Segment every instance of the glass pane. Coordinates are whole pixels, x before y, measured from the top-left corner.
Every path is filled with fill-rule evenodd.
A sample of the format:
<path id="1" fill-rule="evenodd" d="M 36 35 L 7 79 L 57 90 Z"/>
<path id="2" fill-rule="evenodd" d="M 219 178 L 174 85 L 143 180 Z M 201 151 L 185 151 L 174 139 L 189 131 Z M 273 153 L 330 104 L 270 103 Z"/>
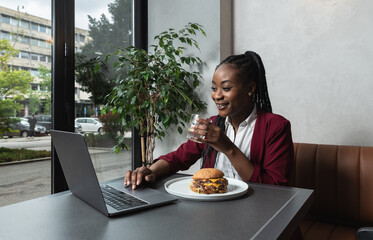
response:
<path id="1" fill-rule="evenodd" d="M 51 139 L 48 133 L 51 123 L 50 119 L 41 119 L 40 116 L 51 116 L 51 103 L 50 80 L 51 63 L 46 61 L 46 57 L 51 58 L 51 47 L 40 48 L 39 42 L 51 42 L 51 34 L 39 31 L 39 25 L 51 27 L 51 0 L 39 0 L 36 4 L 35 0 L 0 0 L 0 7 L 1 20 L 0 27 L 0 40 L 10 43 L 0 51 L 15 54 L 0 65 L 0 201 L 0 206 L 7 205 L 51 194 Z M 12 90 L 8 92 L 4 91 L 4 86 L 12 86 Z M 29 120 L 33 113 L 36 120 Z"/>
<path id="2" fill-rule="evenodd" d="M 113 68 L 113 61 L 110 61 L 106 64 L 107 70 L 102 66 L 97 74 L 94 70 L 97 64 L 101 62 L 96 60 L 99 56 L 103 61 L 106 55 L 117 50 L 118 47 L 126 47 L 132 44 L 132 35 L 133 31 L 132 26 L 132 0 L 110 0 L 96 1 L 88 6 L 86 1 L 80 0 L 75 0 L 75 21 L 76 25 L 75 34 L 76 77 L 75 108 L 76 123 L 79 123 L 88 145 L 92 160 L 96 170 L 99 181 L 101 181 L 124 176 L 126 170 L 131 168 L 131 150 L 122 150 L 119 154 L 113 153 L 111 149 L 115 146 L 115 140 L 118 135 L 124 135 L 127 143 L 130 147 L 132 141 L 130 133 L 120 131 L 115 125 L 115 115 L 109 114 L 103 115 L 101 111 L 105 103 L 105 96 L 110 92 L 114 85 L 114 81 L 116 74 Z M 88 121 L 82 122 L 84 117 Z"/>
<path id="3" fill-rule="evenodd" d="M 5 23 L 10 24 L 10 17 L 4 14 L 2 14 L 2 22 Z"/>
<path id="4" fill-rule="evenodd" d="M 31 25 L 31 29 L 37 31 L 38 31 L 38 24 L 37 24 L 34 22 L 32 22 Z"/>
<path id="5" fill-rule="evenodd" d="M 1 39 L 5 39 L 9 41 L 10 41 L 10 33 L 8 32 L 2 31 L 1 34 Z"/>
<path id="6" fill-rule="evenodd" d="M 21 50 L 20 55 L 21 53 L 21 58 L 25 59 L 29 59 L 29 53 L 27 52 L 22 52 Z"/>
<path id="7" fill-rule="evenodd" d="M 33 46 L 38 46 L 38 40 L 34 38 L 31 38 L 30 40 L 30 44 Z"/>
<path id="8" fill-rule="evenodd" d="M 39 26 L 39 31 L 42 32 L 44 32 L 45 34 L 46 30 L 46 26 L 42 25 Z"/>
<path id="9" fill-rule="evenodd" d="M 37 61 L 38 61 L 38 56 L 40 55 L 36 54 L 31 54 L 31 59 Z"/>
<path id="10" fill-rule="evenodd" d="M 29 26 L 30 22 L 28 21 L 23 21 L 22 19 L 21 23 L 21 27 L 28 29 L 29 29 Z"/>

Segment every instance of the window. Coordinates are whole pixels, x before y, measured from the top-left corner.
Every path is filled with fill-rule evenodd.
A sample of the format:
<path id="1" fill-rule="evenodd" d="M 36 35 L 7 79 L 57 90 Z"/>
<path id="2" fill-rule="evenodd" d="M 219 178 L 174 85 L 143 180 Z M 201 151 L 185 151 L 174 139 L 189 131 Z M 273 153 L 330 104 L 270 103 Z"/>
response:
<path id="1" fill-rule="evenodd" d="M 16 42 L 17 42 L 21 41 L 21 37 L 17 35 L 10 35 L 10 40 Z"/>
<path id="2" fill-rule="evenodd" d="M 30 44 L 33 46 L 38 46 L 38 40 L 34 38 L 31 38 L 30 40 Z"/>
<path id="3" fill-rule="evenodd" d="M 18 19 L 16 19 L 12 17 L 10 19 L 10 24 L 14 26 L 19 26 L 19 22 Z"/>
<path id="4" fill-rule="evenodd" d="M 35 31 L 38 31 L 38 24 L 34 23 L 33 21 L 31 24 L 31 29 Z"/>
<path id="5" fill-rule="evenodd" d="M 95 121 L 91 119 L 87 119 L 86 122 L 89 124 L 94 124 L 95 122 Z"/>
<path id="6" fill-rule="evenodd" d="M 75 122 L 80 123 L 86 123 L 86 119 L 77 119 L 77 121 Z"/>
<path id="7" fill-rule="evenodd" d="M 10 17 L 5 15 L 2 15 L 2 22 L 5 23 L 10 24 Z"/>
<path id="8" fill-rule="evenodd" d="M 126 47 L 132 44 L 133 35 L 128 33 L 133 31 L 133 20 L 132 1 L 125 1 L 105 0 L 92 6 L 87 8 L 84 0 L 75 0 L 75 27 L 80 29 L 75 32 L 74 40 L 75 46 L 74 46 L 76 56 L 83 54 L 90 56 L 98 56 L 96 52 L 99 48 L 103 56 L 116 51 L 120 47 Z M 75 117 L 86 117 L 102 119 L 110 119 L 110 116 L 103 116 L 101 109 L 104 104 L 100 99 L 108 94 L 111 88 L 107 81 L 107 85 L 90 93 L 84 92 L 80 89 L 80 94 L 75 94 Z M 110 154 L 110 148 L 115 145 L 114 140 L 109 137 L 111 133 L 103 133 L 101 137 L 112 144 L 110 147 L 106 146 L 107 156 L 112 159 L 117 169 L 121 169 L 124 172 L 131 167 L 131 150 L 123 150 L 118 155 Z M 110 20 L 110 25 L 105 21 L 101 21 L 101 14 L 105 14 L 107 19 L 113 19 L 114 17 L 108 10 L 108 3 L 119 9 L 111 11 L 115 14 L 119 14 L 116 18 L 120 17 L 122 23 L 114 23 Z M 92 151 L 91 156 L 94 166 L 105 165 L 104 154 L 99 154 Z M 115 71 L 111 61 L 108 72 L 102 72 L 103 79 L 115 79 Z M 90 132 L 98 132 L 100 123 L 92 119 L 88 119 L 86 125 L 89 125 Z M 124 174 L 112 175 L 109 172 L 97 171 L 99 180 L 108 180 L 114 176 L 119 177 Z M 88 25 L 88 16 L 98 19 L 98 26 L 92 26 L 89 30 Z M 77 66 L 80 64 L 84 66 L 84 62 L 89 60 L 89 58 L 84 59 L 75 57 Z M 92 40 L 93 48 L 84 47 L 87 41 L 87 36 Z M 89 149 L 97 147 L 102 147 L 97 140 L 94 144 L 92 140 L 92 145 L 88 145 Z M 111 24 L 116 24 L 115 28 L 119 31 L 104 31 L 104 29 L 112 28 Z M 76 67 L 74 72 L 85 70 Z M 88 127 L 82 126 L 84 133 Z M 131 142 L 132 138 L 128 136 L 128 141 Z M 110 124 L 110 121 L 102 125 Z M 98 99 L 95 102 L 91 99 Z M 92 94 L 97 95 L 92 98 Z M 128 44 L 124 46 L 123 42 Z M 93 138 L 98 135 L 92 135 Z"/>
<path id="9" fill-rule="evenodd" d="M 30 38 L 28 37 L 23 36 L 21 37 L 20 38 L 22 43 L 27 44 L 29 44 L 30 40 Z"/>
<path id="10" fill-rule="evenodd" d="M 31 60 L 39 61 L 38 60 L 38 56 L 40 55 L 36 54 L 33 54 L 32 52 L 31 56 Z"/>
<path id="11" fill-rule="evenodd" d="M 39 85 L 34 83 L 31 83 L 31 90 L 36 91 L 38 90 Z"/>
<path id="12" fill-rule="evenodd" d="M 35 1 L 31 0 L 23 0 L 13 1 L 16 5 L 25 7 L 18 10 L 10 4 L 5 4 L 0 0 L 0 4 L 8 8 L 6 16 L 1 9 L 0 18 L 0 35 L 1 39 L 7 39 L 14 48 L 19 51 L 18 59 L 12 59 L 7 63 L 12 70 L 24 70 L 29 72 L 34 79 L 24 93 L 20 94 L 16 92 L 12 92 L 13 97 L 22 97 L 18 103 L 17 109 L 11 109 L 11 116 L 22 117 L 27 117 L 34 113 L 41 115 L 50 115 L 51 97 L 50 86 L 40 85 L 43 80 L 38 76 L 39 58 L 39 54 L 43 53 L 44 57 L 43 67 L 44 66 L 51 70 L 52 64 L 47 62 L 47 55 L 51 56 L 52 52 L 46 48 L 39 52 L 35 52 L 42 50 L 35 46 L 39 45 L 38 41 L 42 39 L 46 40 L 47 35 L 39 33 L 39 24 L 43 24 L 46 31 L 53 27 L 46 24 L 51 18 L 51 11 L 45 11 L 45 6 L 51 10 L 51 2 L 59 0 L 40 0 L 38 5 L 43 7 L 35 7 Z M 21 164 L 17 164 L 4 171 L 5 168 L 0 167 L 0 175 L 6 179 L 6 182 L 0 182 L 0 206 L 7 205 L 26 200 L 51 194 L 51 157 L 47 160 L 38 162 L 32 160 L 28 165 L 32 168 L 27 169 Z M 50 135 L 45 136 L 34 136 L 38 140 L 43 140 L 40 150 L 47 150 L 50 157 L 51 146 Z M 24 147 L 28 149 L 35 149 L 27 139 L 21 136 L 17 136 L 7 139 L 8 142 L 19 142 Z M 29 176 L 32 181 L 25 181 L 24 176 Z M 0 147 L 8 147 L 9 145 L 4 145 L 2 140 Z M 4 117 L 4 112 L 1 108 L 1 117 Z M 0 101 L 5 100 L 0 97 Z M 17 172 L 22 172 L 22 174 L 17 174 Z M 13 187 L 17 185 L 17 190 Z M 2 109 L 4 105 L 0 104 Z M 43 92 L 39 91 L 43 88 Z"/>
<path id="13" fill-rule="evenodd" d="M 6 39 L 6 40 L 10 41 L 11 39 L 10 33 L 6 32 L 1 32 L 1 37 L 2 39 Z"/>
<path id="14" fill-rule="evenodd" d="M 46 57 L 48 57 L 44 55 L 40 55 L 39 58 L 40 60 L 38 61 L 42 62 L 46 62 Z"/>
<path id="15" fill-rule="evenodd" d="M 28 29 L 30 28 L 30 22 L 28 21 L 21 20 L 21 27 Z"/>
<path id="16" fill-rule="evenodd" d="M 46 48 L 47 46 L 46 42 L 41 40 L 38 40 L 38 44 L 41 48 L 42 47 Z"/>
<path id="17" fill-rule="evenodd" d="M 27 52 L 22 52 L 21 50 L 20 54 L 21 58 L 25 59 L 29 59 L 30 57 L 29 53 Z"/>
<path id="18" fill-rule="evenodd" d="M 58 129 L 68 129 L 74 132 L 74 118 L 80 116 L 85 115 L 101 117 L 100 105 L 93 105 L 87 93 L 78 90 L 75 106 L 67 108 L 66 102 L 74 99 L 66 99 L 74 96 L 74 67 L 73 63 L 74 45 L 69 39 L 73 38 L 74 26 L 85 32 L 80 36 L 80 43 L 79 48 L 84 47 L 84 43 L 89 40 L 88 21 L 87 13 L 99 20 L 102 12 L 106 9 L 105 13 L 111 22 L 111 17 L 107 13 L 108 3 L 114 3 L 114 0 L 104 0 L 95 2 L 92 9 L 89 13 L 84 0 L 66 1 L 55 0 L 49 1 L 45 0 L 41 0 L 43 5 L 52 8 L 51 2 L 53 5 L 53 14 L 56 19 L 60 19 L 63 21 L 53 21 L 56 28 L 52 30 L 52 26 L 46 24 L 46 21 L 38 22 L 38 18 L 26 17 L 22 20 L 30 22 L 31 35 L 28 35 L 28 31 L 24 31 L 25 36 L 29 38 L 30 46 L 44 46 L 43 53 L 48 61 L 42 64 L 51 68 L 55 74 L 53 77 L 54 94 L 56 100 L 52 103 L 58 113 L 53 117 L 55 125 Z M 52 161 L 38 161 L 32 176 L 34 181 L 30 182 L 31 186 L 26 183 L 20 183 L 22 179 L 19 174 L 15 174 L 16 171 L 20 171 L 26 174 L 25 170 L 20 169 L 23 164 L 13 165 L 18 170 L 11 170 L 4 173 L 3 177 L 12 180 L 12 184 L 17 184 L 23 188 L 15 191 L 1 182 L 0 206 L 7 205 L 29 199 L 47 195 L 51 193 L 50 188 L 54 192 L 59 192 L 67 189 L 63 174 L 58 162 L 57 155 L 52 155 Z M 40 10 L 45 8 L 34 8 L 35 4 L 33 0 L 18 0 L 17 5 L 24 6 L 25 11 L 30 15 L 50 20 L 51 12 L 45 14 L 45 12 L 34 12 L 35 10 Z M 22 38 L 16 37 L 12 37 L 1 28 L 7 24 L 12 24 L 18 27 L 21 23 L 8 16 L 1 15 L 0 23 L 1 38 L 20 42 Z M 129 169 L 131 160 L 131 152 L 123 152 L 118 155 L 108 152 L 103 153 L 115 158 L 118 165 L 123 169 Z M 140 1 L 125 1 L 129 3 L 125 8 L 126 13 L 122 15 L 128 25 L 124 29 L 131 28 L 127 33 L 134 33 L 132 21 L 132 2 L 138 3 Z M 46 90 L 47 95 L 43 93 L 43 98 L 38 110 L 40 114 L 51 115 L 45 113 L 50 110 L 50 91 Z M 67 41 L 70 53 L 67 57 L 57 51 L 57 56 L 53 56 L 53 61 L 50 60 L 52 55 L 51 48 L 51 44 L 55 44 L 57 48 L 62 49 Z M 31 112 L 29 95 L 22 102 L 23 109 L 15 114 L 18 116 L 28 116 Z M 30 71 L 33 76 L 37 76 L 37 69 L 30 68 L 28 63 L 23 66 L 10 65 L 11 69 L 24 69 Z M 53 42 L 50 38 L 47 43 L 42 39 L 47 35 L 45 34 L 38 40 L 38 31 L 48 33 L 53 31 Z M 102 154 L 97 153 L 92 155 L 96 166 L 105 159 Z M 37 82 L 33 82 L 29 87 L 35 90 L 43 87 L 39 87 Z M 72 26 L 74 10 L 77 11 L 75 18 L 75 24 L 85 23 L 83 25 Z M 41 164 L 47 165 L 46 170 L 39 171 Z M 105 180 L 105 174 L 100 174 L 99 181 Z M 39 53 L 33 52 L 31 56 L 34 60 Z M 51 145 L 47 143 L 45 150 L 50 151 Z M 133 36 L 128 35 L 131 45 Z M 13 9 L 16 15 L 18 10 Z M 51 177 L 53 180 L 53 185 L 51 185 Z M 44 89 L 51 89 L 49 86 Z M 22 44 L 15 44 L 18 46 Z M 123 172 L 119 174 L 122 176 Z"/>
<path id="19" fill-rule="evenodd" d="M 42 32 L 46 33 L 46 26 L 40 25 L 39 31 Z"/>
<path id="20" fill-rule="evenodd" d="M 37 69 L 30 69 L 30 72 L 33 77 L 37 77 L 39 73 Z"/>

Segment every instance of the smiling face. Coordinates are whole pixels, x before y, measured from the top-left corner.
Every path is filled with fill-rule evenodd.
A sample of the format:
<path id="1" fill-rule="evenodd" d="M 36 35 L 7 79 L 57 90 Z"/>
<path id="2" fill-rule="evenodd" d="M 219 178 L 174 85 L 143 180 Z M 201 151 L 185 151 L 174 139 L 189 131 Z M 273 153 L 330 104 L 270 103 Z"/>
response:
<path id="1" fill-rule="evenodd" d="M 212 91 L 211 96 L 215 103 L 218 109 L 220 116 L 225 117 L 230 117 L 233 124 L 239 124 L 243 121 L 248 117 L 252 110 L 254 105 L 252 99 L 255 89 L 256 84 L 252 81 L 248 82 L 239 74 L 239 70 L 235 68 L 232 64 L 223 64 L 216 70 L 213 76 L 212 85 Z"/>

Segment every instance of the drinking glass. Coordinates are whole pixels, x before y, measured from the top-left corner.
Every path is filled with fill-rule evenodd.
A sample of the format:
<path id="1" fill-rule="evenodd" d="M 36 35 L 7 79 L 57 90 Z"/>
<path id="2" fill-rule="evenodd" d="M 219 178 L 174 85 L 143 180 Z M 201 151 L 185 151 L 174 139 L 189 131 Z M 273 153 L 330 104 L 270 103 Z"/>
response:
<path id="1" fill-rule="evenodd" d="M 195 142 L 200 143 L 202 143 L 194 138 L 197 138 L 204 139 L 204 137 L 206 136 L 202 135 L 192 132 L 190 132 L 190 129 L 195 126 L 199 126 L 198 125 L 197 119 L 199 118 L 199 114 L 192 114 L 191 117 L 190 123 L 188 128 L 187 139 L 188 139 Z"/>

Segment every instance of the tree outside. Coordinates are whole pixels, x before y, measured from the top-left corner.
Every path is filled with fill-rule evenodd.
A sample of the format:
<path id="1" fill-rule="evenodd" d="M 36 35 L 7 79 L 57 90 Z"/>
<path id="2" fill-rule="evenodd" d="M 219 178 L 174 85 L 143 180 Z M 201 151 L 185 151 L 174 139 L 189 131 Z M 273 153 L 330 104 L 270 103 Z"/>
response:
<path id="1" fill-rule="evenodd" d="M 76 54 L 76 64 L 75 68 L 76 74 L 76 80 L 81 86 L 81 90 L 91 94 L 90 99 L 99 110 L 100 106 L 105 104 L 105 99 L 115 85 L 115 80 L 118 75 L 113 67 L 114 59 L 109 60 L 109 62 L 105 62 L 105 58 L 103 57 L 115 51 L 120 46 L 128 46 L 132 45 L 132 2 L 129 0 L 116 0 L 112 3 L 108 4 L 108 10 L 111 16 L 109 18 L 103 14 L 101 15 L 100 19 L 95 19 L 88 15 L 89 21 L 89 29 L 90 41 L 82 48 L 82 52 Z"/>
<path id="2" fill-rule="evenodd" d="M 10 118 L 23 108 L 19 101 L 23 100 L 25 95 L 29 90 L 30 84 L 33 80 L 33 78 L 30 73 L 30 72 L 22 70 L 13 70 L 10 68 L 8 66 L 9 59 L 14 56 L 18 53 L 6 39 L 2 39 L 0 42 L 0 109 L 0 138 L 2 133 L 10 131 L 9 124 L 14 120 Z"/>

